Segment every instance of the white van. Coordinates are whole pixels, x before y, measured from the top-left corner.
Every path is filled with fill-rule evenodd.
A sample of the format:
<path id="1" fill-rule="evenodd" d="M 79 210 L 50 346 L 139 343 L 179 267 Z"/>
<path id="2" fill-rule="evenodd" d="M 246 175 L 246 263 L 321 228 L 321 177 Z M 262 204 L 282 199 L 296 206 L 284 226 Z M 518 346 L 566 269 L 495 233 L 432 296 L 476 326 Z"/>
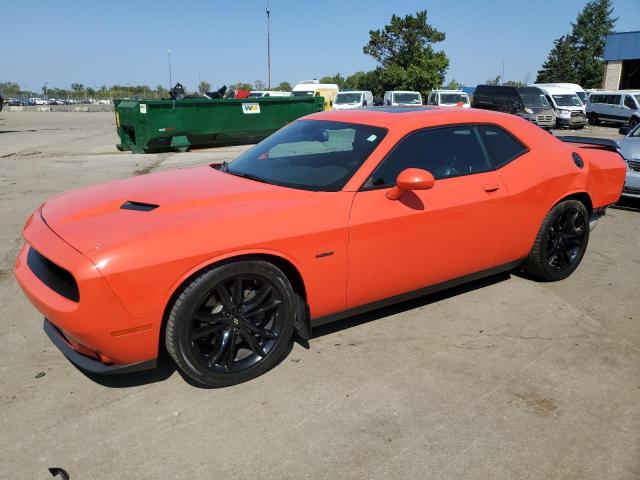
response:
<path id="1" fill-rule="evenodd" d="M 580 85 L 571 83 L 542 83 L 540 84 L 535 84 L 535 86 L 540 87 L 546 86 L 553 87 L 559 87 L 566 88 L 572 91 L 577 94 L 581 101 L 586 105 L 588 96 L 588 92 L 583 89 Z"/>
<path id="2" fill-rule="evenodd" d="M 291 92 L 277 91 L 253 91 L 253 89 L 250 93 L 248 98 L 274 97 L 287 97 L 291 96 Z"/>
<path id="3" fill-rule="evenodd" d="M 338 93 L 335 98 L 333 104 L 333 108 L 338 109 L 348 109 L 359 108 L 367 106 L 373 106 L 373 97 L 372 92 L 368 91 L 352 90 L 343 90 Z"/>
<path id="4" fill-rule="evenodd" d="M 589 122 L 595 125 L 602 121 L 625 124 L 628 124 L 631 128 L 640 122 L 640 91 L 623 90 L 621 91 L 598 91 L 590 94 L 588 100 L 586 109 Z"/>
<path id="5" fill-rule="evenodd" d="M 422 105 L 423 103 L 422 97 L 419 92 L 411 91 L 387 91 L 384 95 L 384 106 L 409 106 Z"/>
<path id="6" fill-rule="evenodd" d="M 433 90 L 429 95 L 427 101 L 427 105 L 435 105 L 447 107 L 454 107 L 458 106 L 464 108 L 470 108 L 470 100 L 468 94 L 459 89 L 457 90 Z"/>
<path id="7" fill-rule="evenodd" d="M 322 96 L 324 99 L 324 106 L 325 110 L 331 109 L 335 97 L 339 91 L 339 88 L 337 84 L 322 84 L 317 80 L 303 80 L 294 86 L 291 93 L 291 97 L 318 96 Z"/>
<path id="8" fill-rule="evenodd" d="M 543 91 L 547 99 L 553 108 L 556 114 L 556 123 L 557 127 L 583 128 L 587 124 L 587 120 L 585 112 L 585 106 L 578 95 L 570 89 L 564 87 L 550 86 L 546 86 L 542 84 L 535 84 L 533 85 Z"/>

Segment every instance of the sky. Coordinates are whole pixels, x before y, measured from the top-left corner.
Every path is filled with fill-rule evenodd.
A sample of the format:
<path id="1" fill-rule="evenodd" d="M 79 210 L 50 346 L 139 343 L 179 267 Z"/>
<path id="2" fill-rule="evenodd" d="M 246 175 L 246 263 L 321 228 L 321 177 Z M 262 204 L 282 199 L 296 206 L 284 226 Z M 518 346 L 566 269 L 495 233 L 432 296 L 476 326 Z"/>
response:
<path id="1" fill-rule="evenodd" d="M 171 50 L 172 80 L 181 82 L 190 90 L 195 89 L 200 78 L 209 82 L 213 88 L 237 82 L 267 81 L 266 0 L 186 0 L 182 2 L 159 0 L 112 0 L 108 2 L 93 0 L 24 0 L 3 3 L 2 41 L 0 45 L 0 82 L 11 81 L 19 83 L 23 89 L 40 90 L 46 81 L 49 87 L 67 87 L 74 82 L 92 86 L 119 84 L 169 85 L 169 73 L 167 49 Z M 502 73 L 503 60 L 506 80 L 534 81 L 537 72 L 553 45 L 553 40 L 570 31 L 570 24 L 587 2 L 583 0 L 458 0 L 454 2 L 423 0 L 297 0 L 269 0 L 271 12 L 271 53 L 272 87 L 284 80 L 294 84 L 300 80 L 316 78 L 338 72 L 345 76 L 359 70 L 369 70 L 376 66 L 375 61 L 361 52 L 371 29 L 383 28 L 394 14 L 405 16 L 427 8 L 429 23 L 446 34 L 446 40 L 434 46 L 445 51 L 451 62 L 446 77 L 471 87 Z M 613 0 L 616 31 L 640 30 L 640 0 Z"/>

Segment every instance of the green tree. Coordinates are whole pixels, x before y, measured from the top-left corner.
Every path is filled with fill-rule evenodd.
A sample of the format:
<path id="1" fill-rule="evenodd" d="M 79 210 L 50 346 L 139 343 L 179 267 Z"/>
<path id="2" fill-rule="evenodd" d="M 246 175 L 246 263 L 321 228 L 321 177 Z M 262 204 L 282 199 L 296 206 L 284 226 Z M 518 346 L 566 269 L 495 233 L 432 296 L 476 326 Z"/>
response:
<path id="1" fill-rule="evenodd" d="M 584 8 L 572 25 L 571 41 L 576 51 L 576 71 L 579 84 L 585 88 L 597 88 L 602 85 L 604 68 L 604 49 L 607 35 L 612 33 L 617 19 L 612 17 L 612 0 L 591 0 Z"/>
<path id="2" fill-rule="evenodd" d="M 252 90 L 256 90 L 260 91 L 265 90 L 267 89 L 267 85 L 261 80 L 255 80 L 254 85 L 253 83 L 253 88 L 250 89 Z"/>
<path id="3" fill-rule="evenodd" d="M 451 80 L 447 86 L 445 87 L 446 89 L 455 90 L 461 89 L 463 85 L 458 82 L 454 79 L 451 79 Z"/>
<path id="4" fill-rule="evenodd" d="M 204 81 L 201 81 L 198 86 L 198 90 L 201 94 L 205 94 L 207 92 L 211 90 L 211 86 L 208 82 Z"/>
<path id="5" fill-rule="evenodd" d="M 325 76 L 321 78 L 320 78 L 319 82 L 321 83 L 336 84 L 338 85 L 339 89 L 343 89 L 345 86 L 345 79 L 339 72 L 332 76 Z"/>
<path id="6" fill-rule="evenodd" d="M 500 85 L 501 83 L 501 77 L 502 76 L 498 75 L 496 77 L 491 79 L 487 79 L 485 82 L 486 85 Z"/>
<path id="7" fill-rule="evenodd" d="M 283 81 L 275 88 L 277 89 L 275 90 L 288 92 L 292 90 L 291 84 L 289 82 L 285 81 Z"/>
<path id="8" fill-rule="evenodd" d="M 407 15 L 403 18 L 393 15 L 390 23 L 382 29 L 369 31 L 370 38 L 368 44 L 363 47 L 363 53 L 371 56 L 379 62 L 380 66 L 374 71 L 379 80 L 375 82 L 370 78 L 363 79 L 365 83 L 374 84 L 376 96 L 385 90 L 396 89 L 407 89 L 420 91 L 424 96 L 443 83 L 445 74 L 449 64 L 449 60 L 443 51 L 435 51 L 432 45 L 445 40 L 445 34 L 428 24 L 427 10 L 423 10 L 413 15 Z"/>
<path id="9" fill-rule="evenodd" d="M 155 89 L 156 96 L 159 98 L 164 98 L 168 97 L 168 92 L 166 88 L 165 88 L 161 85 L 157 85 Z M 115 92 L 115 85 L 112 89 L 112 92 L 116 97 Z"/>
<path id="10" fill-rule="evenodd" d="M 577 53 L 571 40 L 568 36 L 562 36 L 554 41 L 554 46 L 550 52 L 547 59 L 537 74 L 536 83 L 552 83 L 557 82 L 576 83 L 580 83 L 576 69 L 577 57 Z"/>
<path id="11" fill-rule="evenodd" d="M 85 90 L 85 86 L 83 84 L 79 83 L 73 83 L 71 84 L 71 88 L 74 92 L 78 93 L 81 92 Z"/>
<path id="12" fill-rule="evenodd" d="M 19 96 L 20 92 L 20 87 L 18 83 L 12 82 L 0 82 L 0 93 L 7 97 L 15 97 Z"/>
<path id="13" fill-rule="evenodd" d="M 362 84 L 363 80 L 366 75 L 365 71 L 358 71 L 348 76 L 344 81 L 344 88 L 359 89 L 363 89 Z"/>
<path id="14" fill-rule="evenodd" d="M 252 84 L 244 82 L 238 82 L 235 84 L 230 86 L 228 90 L 252 90 L 253 88 Z"/>
<path id="15" fill-rule="evenodd" d="M 597 88 L 602 85 L 604 66 L 603 56 L 606 36 L 613 32 L 613 28 L 617 19 L 612 17 L 612 0 L 590 0 L 572 24 L 572 30 L 570 34 L 562 36 L 554 41 L 554 45 L 542 67 L 538 72 L 536 82 L 562 82 L 577 83 L 586 88 Z"/>

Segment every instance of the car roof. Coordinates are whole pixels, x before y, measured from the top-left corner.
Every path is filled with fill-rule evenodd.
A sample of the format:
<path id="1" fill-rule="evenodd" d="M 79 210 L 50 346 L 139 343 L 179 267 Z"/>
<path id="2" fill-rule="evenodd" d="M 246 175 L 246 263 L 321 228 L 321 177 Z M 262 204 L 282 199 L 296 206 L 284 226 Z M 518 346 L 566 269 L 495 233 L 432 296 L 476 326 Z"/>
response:
<path id="1" fill-rule="evenodd" d="M 563 86 L 551 85 L 533 85 L 536 87 L 552 95 L 556 94 L 560 95 L 564 94 L 568 95 L 571 94 L 576 95 L 575 91 L 569 88 Z"/>
<path id="2" fill-rule="evenodd" d="M 497 118 L 514 117 L 503 113 L 480 109 L 461 109 L 442 108 L 434 106 L 416 106 L 414 107 L 373 107 L 345 110 L 332 110 L 311 114 L 302 119 L 332 121 L 369 125 L 386 128 L 393 123 L 404 123 L 413 124 L 418 120 L 426 126 L 430 125 L 481 122 L 486 123 Z"/>

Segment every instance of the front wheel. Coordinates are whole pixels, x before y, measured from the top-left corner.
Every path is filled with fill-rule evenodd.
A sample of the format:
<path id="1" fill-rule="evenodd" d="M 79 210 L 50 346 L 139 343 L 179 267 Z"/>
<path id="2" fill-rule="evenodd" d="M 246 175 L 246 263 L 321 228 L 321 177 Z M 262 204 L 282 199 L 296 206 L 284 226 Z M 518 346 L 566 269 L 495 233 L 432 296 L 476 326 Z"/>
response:
<path id="1" fill-rule="evenodd" d="M 197 382 L 206 386 L 221 387 L 241 383 L 261 375 L 280 362 L 288 353 L 291 347 L 296 312 L 297 298 L 286 276 L 274 265 L 259 259 L 222 264 L 199 275 L 185 287 L 172 306 L 167 323 L 165 340 L 168 351 L 182 372 Z"/>
<path id="2" fill-rule="evenodd" d="M 523 267 L 525 271 L 544 281 L 555 281 L 564 279 L 573 273 L 580 263 L 586 250 L 589 238 L 589 216 L 584 204 L 576 200 L 566 200 L 556 205 L 547 215 L 538 233 L 531 251 Z"/>

